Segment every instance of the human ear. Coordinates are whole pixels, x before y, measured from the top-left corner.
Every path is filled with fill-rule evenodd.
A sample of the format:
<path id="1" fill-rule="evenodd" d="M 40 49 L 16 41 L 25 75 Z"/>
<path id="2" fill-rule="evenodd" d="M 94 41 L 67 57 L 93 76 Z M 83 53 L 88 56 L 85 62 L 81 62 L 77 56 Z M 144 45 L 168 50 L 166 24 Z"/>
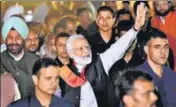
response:
<path id="1" fill-rule="evenodd" d="M 134 107 L 135 103 L 133 99 L 130 95 L 125 95 L 122 100 L 123 100 L 123 102 L 126 106 L 130 107 Z"/>
<path id="2" fill-rule="evenodd" d="M 36 75 L 33 75 L 32 78 L 35 85 L 37 85 L 38 79 Z"/>
<path id="3" fill-rule="evenodd" d="M 147 48 L 150 48 L 146 45 L 145 44 L 144 49 L 145 52 L 148 56 L 148 51 L 149 49 Z"/>

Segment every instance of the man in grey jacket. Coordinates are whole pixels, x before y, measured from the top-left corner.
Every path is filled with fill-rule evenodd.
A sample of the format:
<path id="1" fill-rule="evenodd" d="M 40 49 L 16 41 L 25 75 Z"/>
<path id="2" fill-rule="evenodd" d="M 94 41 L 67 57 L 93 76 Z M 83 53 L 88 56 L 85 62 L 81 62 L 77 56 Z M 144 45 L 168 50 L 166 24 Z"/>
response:
<path id="1" fill-rule="evenodd" d="M 39 58 L 34 54 L 32 54 L 25 51 L 24 46 L 24 40 L 27 38 L 28 34 L 29 31 L 27 26 L 23 19 L 20 18 L 15 16 L 13 16 L 8 19 L 8 20 L 5 21 L 3 26 L 2 28 L 2 32 L 1 32 L 7 48 L 8 49 L 1 53 L 1 74 L 5 73 L 6 72 L 11 72 L 19 86 L 20 93 L 22 98 L 29 95 L 33 93 L 34 86 L 31 76 L 32 78 L 32 69 L 34 62 Z"/>

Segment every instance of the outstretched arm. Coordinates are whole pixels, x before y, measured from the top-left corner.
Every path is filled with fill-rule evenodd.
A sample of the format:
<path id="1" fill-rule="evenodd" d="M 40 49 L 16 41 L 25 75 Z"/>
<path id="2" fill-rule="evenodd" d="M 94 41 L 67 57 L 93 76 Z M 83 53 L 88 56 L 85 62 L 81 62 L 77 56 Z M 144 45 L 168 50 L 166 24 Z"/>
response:
<path id="1" fill-rule="evenodd" d="M 111 47 L 104 52 L 105 53 L 100 54 L 100 57 L 102 61 L 103 65 L 104 68 L 106 73 L 108 74 L 109 70 L 115 62 L 122 58 L 125 53 L 125 52 L 131 44 L 134 39 L 135 39 L 138 32 L 144 24 L 145 20 L 146 7 L 145 9 L 144 4 L 145 3 L 140 3 L 142 4 L 138 5 L 137 10 L 137 15 L 135 21 L 135 23 L 132 29 L 131 29 L 124 35 L 112 45 L 111 46 Z"/>

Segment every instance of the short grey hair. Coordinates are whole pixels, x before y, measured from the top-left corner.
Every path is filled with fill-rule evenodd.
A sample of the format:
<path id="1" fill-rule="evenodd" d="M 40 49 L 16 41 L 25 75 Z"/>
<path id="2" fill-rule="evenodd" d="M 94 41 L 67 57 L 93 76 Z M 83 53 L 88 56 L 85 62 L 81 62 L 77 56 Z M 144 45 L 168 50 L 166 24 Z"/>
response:
<path id="1" fill-rule="evenodd" d="M 81 38 L 85 38 L 83 35 L 79 34 L 74 34 L 76 35 L 71 35 L 67 41 L 66 46 L 66 48 L 69 55 L 69 52 L 72 48 L 72 44 L 73 40 L 75 40 Z"/>

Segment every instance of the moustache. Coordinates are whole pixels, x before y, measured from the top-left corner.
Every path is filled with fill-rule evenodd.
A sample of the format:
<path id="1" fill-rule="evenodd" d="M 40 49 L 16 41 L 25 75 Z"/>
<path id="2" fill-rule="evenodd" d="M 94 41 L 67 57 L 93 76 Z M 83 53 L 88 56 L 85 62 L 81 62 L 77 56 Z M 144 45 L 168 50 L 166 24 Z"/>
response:
<path id="1" fill-rule="evenodd" d="M 31 45 L 28 47 L 33 48 L 37 48 L 37 45 Z"/>
<path id="2" fill-rule="evenodd" d="M 21 47 L 20 46 L 22 45 L 18 44 L 7 44 L 8 47 L 15 46 Z"/>
<path id="3" fill-rule="evenodd" d="M 162 16 L 166 16 L 170 11 L 172 9 L 169 9 L 165 11 L 163 11 L 161 12 L 155 9 L 156 16 L 157 15 Z"/>

